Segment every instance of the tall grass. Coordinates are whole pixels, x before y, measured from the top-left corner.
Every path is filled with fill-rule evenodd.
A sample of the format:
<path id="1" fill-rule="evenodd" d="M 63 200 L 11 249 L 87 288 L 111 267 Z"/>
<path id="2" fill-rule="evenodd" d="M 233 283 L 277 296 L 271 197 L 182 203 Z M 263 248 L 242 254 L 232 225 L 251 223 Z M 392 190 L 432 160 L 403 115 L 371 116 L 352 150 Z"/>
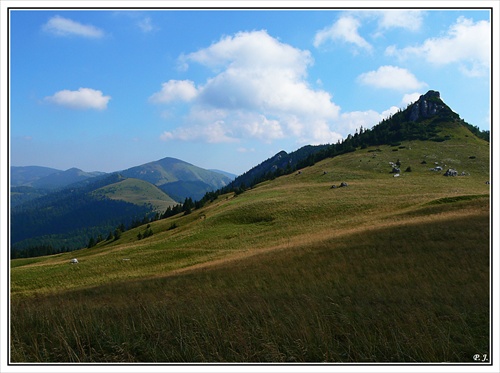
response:
<path id="1" fill-rule="evenodd" d="M 489 348 L 489 267 L 489 221 L 487 213 L 439 221 L 364 230 L 362 234 L 343 235 L 312 244 L 279 250 L 210 268 L 164 278 L 128 281 L 54 295 L 31 297 L 13 297 L 11 307 L 11 357 L 13 362 L 471 362 L 474 354 L 487 352 Z"/>
<path id="2" fill-rule="evenodd" d="M 303 170 L 300 175 L 289 175 L 258 185 L 236 197 L 222 196 L 199 211 L 151 223 L 154 235 L 138 242 L 136 229 L 124 232 L 120 239 L 77 252 L 27 260 L 13 260 L 11 266 L 11 362 L 471 362 L 474 354 L 489 353 L 489 222 L 488 147 L 471 138 L 453 139 L 443 143 L 413 142 L 395 152 L 387 145 L 375 157 L 370 152 L 359 151 L 324 161 Z M 448 178 L 428 170 L 434 162 L 471 173 L 468 177 Z M 394 179 L 390 173 L 389 162 L 399 160 L 413 171 Z M 67 262 L 74 254 L 81 262 L 74 267 Z M 347 188 L 329 188 L 343 181 L 350 183 Z"/>

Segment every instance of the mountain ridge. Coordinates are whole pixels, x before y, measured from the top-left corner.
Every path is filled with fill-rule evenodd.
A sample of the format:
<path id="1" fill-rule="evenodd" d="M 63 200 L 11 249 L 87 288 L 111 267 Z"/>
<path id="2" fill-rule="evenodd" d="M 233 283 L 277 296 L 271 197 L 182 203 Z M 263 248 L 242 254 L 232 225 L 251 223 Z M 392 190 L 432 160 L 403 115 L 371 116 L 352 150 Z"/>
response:
<path id="1" fill-rule="evenodd" d="M 442 100 L 439 91 L 429 90 L 428 92 L 420 96 L 418 100 L 408 105 L 406 109 L 401 109 L 396 113 L 378 123 L 370 129 L 359 128 L 354 135 L 350 134 L 343 140 L 335 144 L 315 146 L 307 145 L 291 153 L 281 151 L 260 164 L 254 167 L 236 178 L 230 185 L 233 189 L 242 190 L 263 181 L 272 179 L 283 174 L 288 174 L 304 167 L 310 166 L 328 157 L 332 157 L 354 151 L 359 147 L 364 148 L 375 145 L 396 144 L 406 140 L 427 140 L 441 142 L 450 139 L 450 135 L 445 134 L 451 126 L 467 128 L 472 134 L 481 139 L 489 141 L 489 131 L 482 131 L 477 127 L 466 122 Z"/>

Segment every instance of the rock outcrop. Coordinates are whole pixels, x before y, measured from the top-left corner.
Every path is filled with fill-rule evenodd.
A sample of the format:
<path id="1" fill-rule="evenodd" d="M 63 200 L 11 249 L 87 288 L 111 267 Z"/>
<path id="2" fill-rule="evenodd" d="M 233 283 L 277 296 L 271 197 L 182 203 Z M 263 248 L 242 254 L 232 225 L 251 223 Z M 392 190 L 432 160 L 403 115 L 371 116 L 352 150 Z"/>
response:
<path id="1" fill-rule="evenodd" d="M 413 103 L 409 114 L 408 121 L 418 121 L 419 119 L 423 119 L 431 117 L 435 115 L 442 110 L 450 109 L 440 100 L 440 93 L 437 91 L 429 90 L 425 95 L 421 95 L 417 102 Z"/>

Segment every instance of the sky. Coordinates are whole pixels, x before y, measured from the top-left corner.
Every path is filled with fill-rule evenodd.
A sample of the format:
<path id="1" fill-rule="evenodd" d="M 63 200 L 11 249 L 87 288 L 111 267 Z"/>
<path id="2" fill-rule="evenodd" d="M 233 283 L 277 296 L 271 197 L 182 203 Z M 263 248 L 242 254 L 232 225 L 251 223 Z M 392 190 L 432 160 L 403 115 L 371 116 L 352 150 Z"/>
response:
<path id="1" fill-rule="evenodd" d="M 37 165 L 64 170 L 73 167 L 89 171 L 113 172 L 167 157 L 175 157 L 200 167 L 241 174 L 282 150 L 290 152 L 308 144 L 336 143 L 361 127 L 370 128 L 399 109 L 403 109 L 429 90 L 438 90 L 443 100 L 467 122 L 485 130 L 490 128 L 491 56 L 491 28 L 489 10 L 415 9 L 188 10 L 106 10 L 24 9 L 10 11 L 10 92 L 10 165 L 15 166 Z"/>

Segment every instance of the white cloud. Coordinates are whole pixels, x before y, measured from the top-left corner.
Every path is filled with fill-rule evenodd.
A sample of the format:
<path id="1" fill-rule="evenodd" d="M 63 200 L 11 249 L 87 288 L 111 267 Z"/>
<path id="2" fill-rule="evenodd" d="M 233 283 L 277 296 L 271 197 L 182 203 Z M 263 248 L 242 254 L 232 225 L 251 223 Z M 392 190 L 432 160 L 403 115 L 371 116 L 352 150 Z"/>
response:
<path id="1" fill-rule="evenodd" d="M 479 21 L 475 23 L 470 19 L 463 17 L 459 17 L 454 25 L 452 25 L 444 36 L 426 39 L 421 45 L 398 49 L 395 45 L 391 46 L 386 49 L 386 55 L 395 56 L 401 59 L 418 58 L 438 66 L 442 66 L 454 63 L 458 64 L 461 71 L 465 74 L 471 76 L 479 76 L 486 75 L 490 68 L 491 38 L 491 26 L 489 21 Z"/>
<path id="2" fill-rule="evenodd" d="M 423 94 L 416 92 L 409 94 L 405 94 L 402 99 L 402 103 L 405 107 L 406 106 L 417 101 L 420 97 Z"/>
<path id="3" fill-rule="evenodd" d="M 56 92 L 53 96 L 45 97 L 45 100 L 51 103 L 75 109 L 91 109 L 102 110 L 106 109 L 108 103 L 111 98 L 110 96 L 104 96 L 101 91 L 88 88 L 80 88 L 76 91 L 64 90 Z"/>
<path id="4" fill-rule="evenodd" d="M 373 48 L 364 38 L 359 35 L 358 30 L 360 23 L 356 18 L 349 16 L 343 16 L 332 25 L 317 32 L 314 39 L 313 45 L 317 48 L 328 41 L 338 41 L 353 44 L 359 48 L 370 52 Z"/>
<path id="5" fill-rule="evenodd" d="M 306 81 L 308 67 L 313 63 L 310 53 L 280 42 L 264 31 L 240 32 L 233 36 L 227 36 L 208 47 L 193 53 L 181 56 L 179 60 L 188 69 L 190 63 L 197 63 L 213 69 L 213 75 L 195 89 L 193 82 L 181 86 L 179 81 L 164 83 L 162 91 L 153 95 L 150 99 L 159 102 L 168 102 L 174 98 L 179 98 L 181 92 L 188 92 L 193 105 L 189 114 L 185 119 L 183 126 L 163 136 L 163 140 L 176 139 L 187 140 L 204 136 L 211 142 L 222 142 L 233 141 L 243 138 L 253 138 L 267 142 L 288 137 L 310 138 L 316 141 L 330 139 L 332 132 L 327 124 L 338 117 L 340 108 L 332 102 L 330 94 L 325 91 L 312 89 Z M 314 123 L 321 123 L 321 132 L 314 128 Z"/>
<path id="6" fill-rule="evenodd" d="M 50 19 L 47 23 L 43 25 L 43 30 L 52 34 L 60 36 L 80 36 L 90 38 L 100 38 L 104 36 L 104 32 L 100 29 L 94 26 L 90 25 L 85 25 L 69 19 L 56 15 Z"/>
<path id="7" fill-rule="evenodd" d="M 418 81 L 418 79 L 410 72 L 406 69 L 388 65 L 379 67 L 376 71 L 372 71 L 359 75 L 357 79 L 361 84 L 368 85 L 377 88 L 389 89 L 402 91 L 407 90 L 411 90 L 421 88 L 427 85 L 426 83 Z"/>
<path id="8" fill-rule="evenodd" d="M 152 95 L 149 100 L 154 103 L 166 103 L 174 101 L 190 101 L 196 97 L 198 93 L 196 88 L 193 82 L 189 80 L 170 80 L 167 82 L 162 84 L 162 90 Z"/>
<path id="9" fill-rule="evenodd" d="M 375 13 L 379 16 L 378 23 L 378 27 L 384 30 L 394 28 L 401 28 L 406 29 L 412 31 L 416 31 L 420 29 L 422 25 L 423 18 L 423 14 L 421 11 L 413 10 L 406 10 L 388 9 Z"/>
<path id="10" fill-rule="evenodd" d="M 349 134 L 353 134 L 362 127 L 365 129 L 368 129 L 379 123 L 384 119 L 397 112 L 400 108 L 393 106 L 381 113 L 379 113 L 373 110 L 359 111 L 348 112 L 341 114 L 338 122 L 338 126 L 340 130 L 344 133 Z"/>

